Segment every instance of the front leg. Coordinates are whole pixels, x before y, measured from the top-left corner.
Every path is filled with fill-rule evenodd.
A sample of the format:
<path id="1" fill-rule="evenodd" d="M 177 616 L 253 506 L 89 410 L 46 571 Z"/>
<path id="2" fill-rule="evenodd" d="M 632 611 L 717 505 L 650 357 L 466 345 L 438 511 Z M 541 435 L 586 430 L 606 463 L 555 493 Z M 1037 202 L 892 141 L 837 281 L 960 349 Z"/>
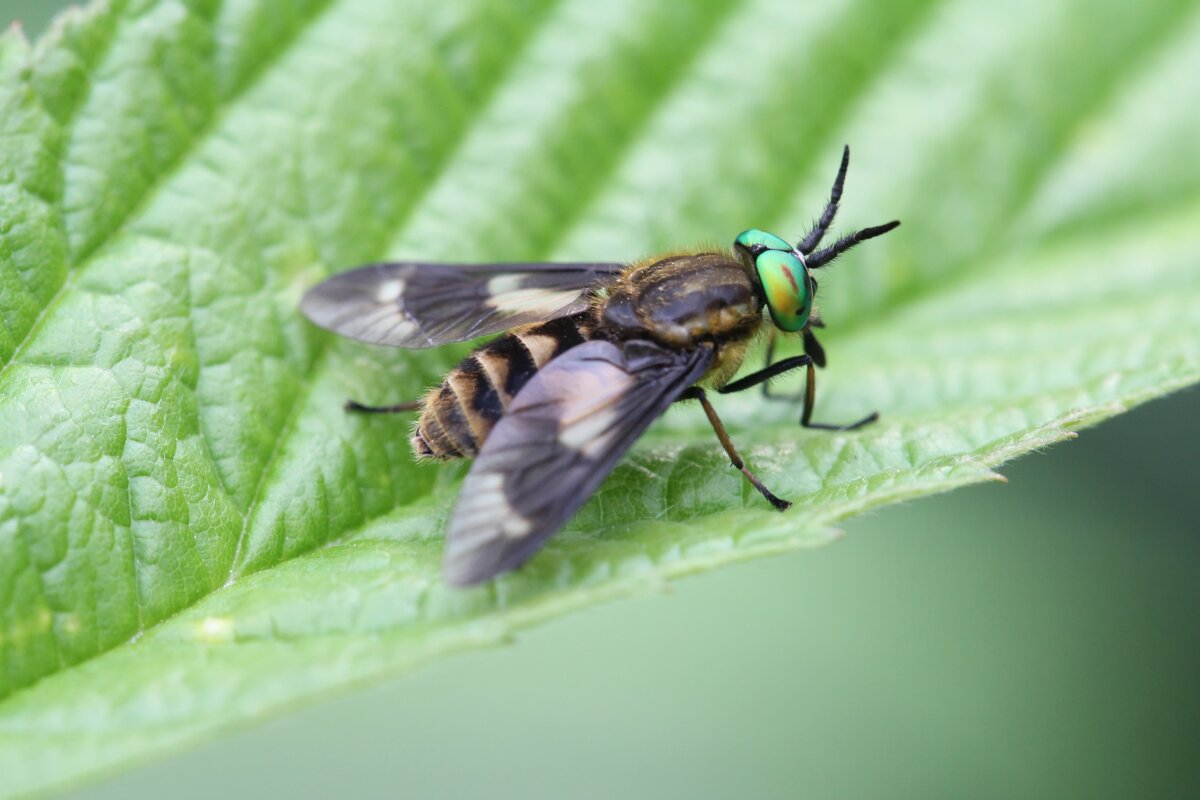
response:
<path id="1" fill-rule="evenodd" d="M 878 412 L 873 412 L 861 419 L 853 423 L 841 425 L 837 425 L 811 422 L 812 415 L 815 402 L 815 366 L 810 362 L 807 366 L 807 374 L 803 409 L 800 421 L 801 426 L 806 428 L 839 431 L 855 430 L 878 420 L 879 416 Z"/>
<path id="2" fill-rule="evenodd" d="M 879 414 L 875 411 L 854 423 L 839 425 L 811 422 L 815 401 L 815 368 L 825 364 L 824 351 L 810 329 L 806 329 L 804 335 L 806 355 L 792 357 L 773 363 L 776 334 L 772 331 L 768 342 L 767 353 L 767 364 L 764 368 L 719 389 L 719 393 L 733 393 L 762 383 L 764 396 L 770 399 L 782 399 L 793 400 L 803 398 L 803 408 L 800 424 L 804 428 L 840 431 L 857 429 L 878 420 Z M 769 379 L 801 367 L 806 367 L 806 383 L 803 395 L 782 395 L 770 394 L 769 389 Z"/>
<path id="3" fill-rule="evenodd" d="M 814 316 L 809 327 L 805 328 L 802 334 L 805 354 L 815 366 L 823 368 L 827 363 L 824 349 L 813 332 L 812 327 L 824 327 L 820 320 Z M 777 336 L 776 330 L 772 329 L 769 335 L 764 368 L 770 368 L 774 361 L 774 354 Z M 765 398 L 777 400 L 800 400 L 802 395 L 773 394 L 770 390 L 769 383 L 763 383 L 762 392 Z"/>

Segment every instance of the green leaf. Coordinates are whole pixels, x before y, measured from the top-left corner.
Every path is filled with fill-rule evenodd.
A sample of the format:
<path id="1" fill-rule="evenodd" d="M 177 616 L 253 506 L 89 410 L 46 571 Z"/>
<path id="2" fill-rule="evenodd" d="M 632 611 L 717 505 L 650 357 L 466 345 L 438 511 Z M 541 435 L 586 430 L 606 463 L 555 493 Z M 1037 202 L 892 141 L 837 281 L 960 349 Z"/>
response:
<path id="1" fill-rule="evenodd" d="M 0 795 L 45 790 L 162 753 L 301 703 L 469 648 L 503 642 L 517 627 L 722 564 L 830 541 L 837 521 L 872 507 L 997 477 L 993 467 L 1138 403 L 1200 380 L 1200 125 L 1191 101 L 1200 63 L 1200 3 L 867 3 L 479 0 L 450 4 L 429 0 L 114 0 L 67 13 L 37 46 L 10 32 L 0 42 L 0 776 Z M 855 251 L 821 276 L 831 367 L 821 374 L 818 417 L 839 422 L 879 408 L 883 422 L 849 435 L 800 430 L 795 407 L 748 394 L 721 398 L 719 408 L 758 473 L 796 508 L 773 514 L 728 464 L 696 409 L 673 409 L 573 521 L 527 568 L 474 591 L 448 591 L 438 576 L 442 529 L 465 465 L 414 465 L 404 419 L 346 417 L 340 405 L 348 395 L 373 403 L 407 399 L 438 377 L 463 349 L 416 353 L 363 348 L 314 331 L 294 311 L 300 293 L 330 271 L 390 255 L 448 259 L 622 259 L 731 236 L 750 225 L 797 235 L 819 210 L 845 141 L 855 153 L 840 220 L 843 229 L 902 218 L 901 230 Z"/>

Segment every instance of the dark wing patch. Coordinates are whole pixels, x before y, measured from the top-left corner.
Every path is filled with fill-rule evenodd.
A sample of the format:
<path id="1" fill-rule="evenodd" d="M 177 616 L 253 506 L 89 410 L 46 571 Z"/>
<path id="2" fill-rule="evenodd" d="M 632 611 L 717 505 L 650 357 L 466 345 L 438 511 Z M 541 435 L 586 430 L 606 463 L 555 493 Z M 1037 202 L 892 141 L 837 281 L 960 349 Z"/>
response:
<path id="1" fill-rule="evenodd" d="M 363 342 L 409 348 L 430 347 L 496 333 L 512 327 L 575 314 L 588 308 L 587 290 L 608 283 L 623 267 L 618 264 L 477 264 L 389 263 L 366 266 L 333 276 L 307 292 L 299 306 L 305 315 L 319 326 Z"/>
<path id="2" fill-rule="evenodd" d="M 478 583 L 522 564 L 587 500 L 637 438 L 679 395 L 702 376 L 712 361 L 712 350 L 670 351 L 646 341 L 630 341 L 621 346 L 605 341 L 589 341 L 554 359 L 528 382 L 489 435 L 465 481 L 447 533 L 444 570 L 448 583 L 461 586 Z"/>

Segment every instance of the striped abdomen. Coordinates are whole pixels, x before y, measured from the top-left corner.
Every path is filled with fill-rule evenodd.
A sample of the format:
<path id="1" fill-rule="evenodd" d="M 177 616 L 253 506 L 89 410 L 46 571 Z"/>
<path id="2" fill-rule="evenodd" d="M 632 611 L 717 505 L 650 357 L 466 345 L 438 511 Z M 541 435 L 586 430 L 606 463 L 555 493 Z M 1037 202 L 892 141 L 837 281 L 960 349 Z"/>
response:
<path id="1" fill-rule="evenodd" d="M 473 457 L 521 388 L 554 357 L 590 338 L 591 322 L 587 312 L 517 329 L 500 336 L 471 353 L 448 374 L 442 384 L 430 390 L 425 398 L 421 415 L 411 438 L 412 451 L 419 457 L 446 459 L 464 456 Z"/>

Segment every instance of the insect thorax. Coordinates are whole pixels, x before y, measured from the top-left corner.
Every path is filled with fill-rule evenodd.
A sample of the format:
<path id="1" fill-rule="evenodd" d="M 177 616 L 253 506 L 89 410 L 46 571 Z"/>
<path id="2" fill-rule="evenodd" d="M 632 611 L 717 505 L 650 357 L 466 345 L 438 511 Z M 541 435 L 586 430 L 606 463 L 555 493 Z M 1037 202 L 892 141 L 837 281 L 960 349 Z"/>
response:
<path id="1" fill-rule="evenodd" d="M 674 348 L 693 348 L 707 343 L 717 348 L 717 359 L 706 380 L 719 385 L 737 370 L 749 342 L 760 328 L 763 317 L 760 297 L 746 268 L 729 254 L 722 252 L 701 252 L 665 256 L 633 264 L 625 270 L 598 305 L 596 312 L 598 327 L 608 335 L 618 339 L 646 338 Z"/>

